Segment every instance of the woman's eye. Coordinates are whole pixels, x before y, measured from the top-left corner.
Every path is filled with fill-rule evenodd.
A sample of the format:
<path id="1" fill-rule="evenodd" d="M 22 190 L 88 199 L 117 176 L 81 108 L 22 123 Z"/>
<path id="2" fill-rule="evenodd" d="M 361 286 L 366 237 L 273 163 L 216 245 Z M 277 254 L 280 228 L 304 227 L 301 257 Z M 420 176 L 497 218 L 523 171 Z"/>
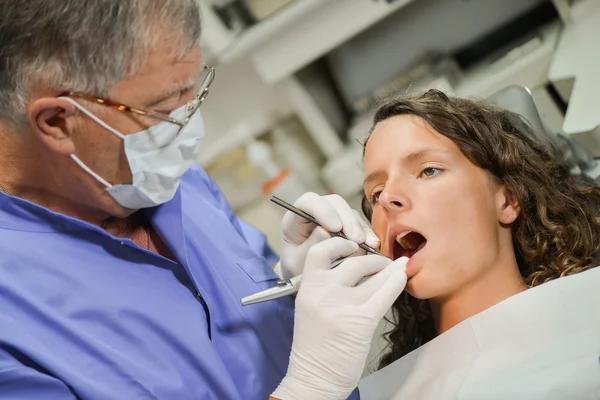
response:
<path id="1" fill-rule="evenodd" d="M 431 177 L 436 175 L 440 173 L 442 170 L 438 168 L 432 167 L 426 167 L 420 174 L 426 177 Z"/>
<path id="2" fill-rule="evenodd" d="M 371 196 L 370 201 L 371 199 L 371 204 L 376 204 L 378 202 L 381 191 L 375 191 Z"/>

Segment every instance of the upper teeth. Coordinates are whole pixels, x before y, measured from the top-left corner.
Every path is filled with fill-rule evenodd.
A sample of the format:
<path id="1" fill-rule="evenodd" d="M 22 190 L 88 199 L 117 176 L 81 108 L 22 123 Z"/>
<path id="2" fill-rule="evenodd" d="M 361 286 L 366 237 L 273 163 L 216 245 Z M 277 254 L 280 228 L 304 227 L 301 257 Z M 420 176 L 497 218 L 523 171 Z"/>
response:
<path id="1" fill-rule="evenodd" d="M 414 249 L 413 244 L 408 241 L 403 239 L 409 234 L 413 231 L 405 231 L 396 236 L 396 241 L 405 249 L 409 250 L 413 250 Z"/>

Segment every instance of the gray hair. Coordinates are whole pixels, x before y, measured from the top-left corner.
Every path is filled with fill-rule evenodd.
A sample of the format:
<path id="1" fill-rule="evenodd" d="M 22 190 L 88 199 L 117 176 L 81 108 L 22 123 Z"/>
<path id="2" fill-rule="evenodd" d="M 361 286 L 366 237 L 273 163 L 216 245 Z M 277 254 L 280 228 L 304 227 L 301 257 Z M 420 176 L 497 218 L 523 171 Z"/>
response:
<path id="1" fill-rule="evenodd" d="M 159 40 L 172 40 L 174 54 L 183 55 L 200 42 L 200 0 L 0 0 L 0 119 L 18 129 L 25 129 L 28 125 L 26 106 L 33 86 L 46 87 L 55 90 L 72 90 L 103 97 L 107 96 L 115 84 L 136 72 L 145 61 L 151 47 Z"/>

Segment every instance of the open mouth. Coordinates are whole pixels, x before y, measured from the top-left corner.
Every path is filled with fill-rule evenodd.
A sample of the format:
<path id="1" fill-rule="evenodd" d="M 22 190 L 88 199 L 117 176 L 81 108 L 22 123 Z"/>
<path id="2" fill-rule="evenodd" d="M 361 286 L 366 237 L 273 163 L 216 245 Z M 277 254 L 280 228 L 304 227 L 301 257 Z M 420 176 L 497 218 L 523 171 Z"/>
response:
<path id="1" fill-rule="evenodd" d="M 394 253 L 393 255 L 395 260 L 401 257 L 411 257 L 424 248 L 427 242 L 426 238 L 418 232 L 406 231 L 396 236 L 396 240 L 394 244 Z"/>

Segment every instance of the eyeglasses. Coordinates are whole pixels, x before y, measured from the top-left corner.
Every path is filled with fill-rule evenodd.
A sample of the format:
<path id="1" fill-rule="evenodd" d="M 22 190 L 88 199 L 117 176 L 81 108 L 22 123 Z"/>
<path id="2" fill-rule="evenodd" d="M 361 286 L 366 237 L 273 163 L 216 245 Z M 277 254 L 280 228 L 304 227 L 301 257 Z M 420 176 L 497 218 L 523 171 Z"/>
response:
<path id="1" fill-rule="evenodd" d="M 101 98 L 77 92 L 69 91 L 63 93 L 59 96 L 77 97 L 103 105 L 108 106 L 122 112 L 130 112 L 138 115 L 145 116 L 172 123 L 177 125 L 183 127 L 187 124 L 192 116 L 209 94 L 209 88 L 213 81 L 215 76 L 215 68 L 205 65 L 198 81 L 200 82 L 195 91 L 194 99 L 187 103 L 185 107 L 185 118 L 181 120 L 173 118 L 166 114 L 158 112 L 144 110 L 125 105 Z"/>

